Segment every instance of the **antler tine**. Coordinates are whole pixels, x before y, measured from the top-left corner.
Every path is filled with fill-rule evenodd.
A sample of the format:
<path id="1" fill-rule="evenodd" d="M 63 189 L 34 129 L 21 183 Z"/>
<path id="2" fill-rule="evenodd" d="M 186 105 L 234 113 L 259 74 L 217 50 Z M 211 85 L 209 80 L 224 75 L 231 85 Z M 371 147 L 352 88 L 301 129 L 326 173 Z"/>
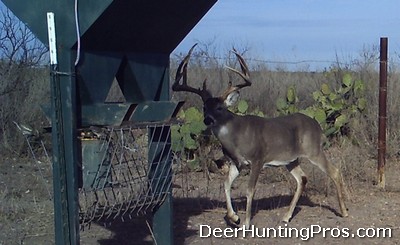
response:
<path id="1" fill-rule="evenodd" d="M 208 90 L 206 88 L 206 79 L 204 80 L 202 89 L 199 88 L 197 89 L 187 85 L 187 67 L 191 54 L 195 47 L 196 47 L 197 43 L 191 47 L 191 48 L 188 53 L 182 61 L 178 67 L 176 75 L 174 84 L 172 86 L 172 90 L 175 91 L 184 91 L 193 93 L 197 94 L 201 97 L 203 101 L 205 101 L 209 98 L 212 97 Z M 182 84 L 179 83 L 182 78 Z"/>
<path id="2" fill-rule="evenodd" d="M 239 75 L 239 76 L 243 78 L 244 82 L 244 83 L 233 86 L 231 82 L 229 82 L 229 86 L 227 90 L 223 93 L 222 98 L 226 98 L 229 94 L 235 91 L 237 91 L 244 87 L 249 86 L 251 86 L 252 83 L 250 79 L 250 76 L 248 67 L 243 57 L 237 52 L 235 48 L 233 48 L 231 52 L 233 52 L 236 56 L 239 62 L 242 72 L 228 66 L 224 66 L 228 69 Z"/>
<path id="3" fill-rule="evenodd" d="M 174 83 L 172 88 L 174 89 L 174 86 L 179 85 L 179 82 L 184 74 L 187 74 L 187 68 L 188 62 L 192 53 L 192 52 L 197 45 L 197 43 L 195 43 L 191 48 L 188 53 L 182 61 L 178 67 L 175 79 L 175 83 Z M 183 84 L 186 84 L 186 82 L 184 79 Z"/>
<path id="4" fill-rule="evenodd" d="M 228 66 L 225 67 L 239 75 L 244 79 L 245 83 L 246 84 L 242 84 L 236 85 L 240 88 L 251 85 L 251 82 L 249 73 L 249 69 L 243 57 L 233 48 L 231 52 L 233 52 L 236 56 L 239 62 L 242 72 Z"/>

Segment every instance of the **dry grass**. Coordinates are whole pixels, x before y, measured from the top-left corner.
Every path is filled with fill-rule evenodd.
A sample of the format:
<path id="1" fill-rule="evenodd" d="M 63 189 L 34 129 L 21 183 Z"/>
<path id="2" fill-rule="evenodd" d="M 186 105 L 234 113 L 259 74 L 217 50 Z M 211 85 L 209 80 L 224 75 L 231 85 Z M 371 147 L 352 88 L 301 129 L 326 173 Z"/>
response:
<path id="1" fill-rule="evenodd" d="M 0 244 L 51 244 L 54 236 L 53 225 L 53 203 L 49 196 L 46 188 L 51 186 L 51 169 L 49 163 L 44 164 L 40 166 L 45 173 L 44 177 L 48 180 L 47 185 L 44 184 L 43 179 L 39 173 L 38 165 L 34 165 L 31 159 L 17 159 L 3 158 L 1 164 L 0 179 L 0 230 L 2 230 L 0 237 Z M 38 235 L 47 239 L 39 239 L 40 243 L 36 242 L 32 243 L 32 239 L 37 240 Z"/>

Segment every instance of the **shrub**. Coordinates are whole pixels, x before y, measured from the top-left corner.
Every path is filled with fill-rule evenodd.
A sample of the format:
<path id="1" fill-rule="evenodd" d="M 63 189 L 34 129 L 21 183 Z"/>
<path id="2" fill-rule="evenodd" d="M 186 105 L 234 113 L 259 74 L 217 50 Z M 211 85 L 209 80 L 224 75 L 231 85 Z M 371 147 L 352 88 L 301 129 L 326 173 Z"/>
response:
<path id="1" fill-rule="evenodd" d="M 297 107 L 298 100 L 294 86 L 288 87 L 286 98 L 278 98 L 276 103 L 279 114 L 285 115 L 297 112 L 300 112 L 314 118 L 321 126 L 326 136 L 330 137 L 343 136 L 348 136 L 350 131 L 350 125 L 352 120 L 355 120 L 355 116 L 366 109 L 367 101 L 365 97 L 365 85 L 363 81 L 353 79 L 351 73 L 346 73 L 343 77 L 340 87 L 337 89 L 333 89 L 326 83 L 322 83 L 320 89 L 312 93 L 314 104 L 302 110 Z"/>

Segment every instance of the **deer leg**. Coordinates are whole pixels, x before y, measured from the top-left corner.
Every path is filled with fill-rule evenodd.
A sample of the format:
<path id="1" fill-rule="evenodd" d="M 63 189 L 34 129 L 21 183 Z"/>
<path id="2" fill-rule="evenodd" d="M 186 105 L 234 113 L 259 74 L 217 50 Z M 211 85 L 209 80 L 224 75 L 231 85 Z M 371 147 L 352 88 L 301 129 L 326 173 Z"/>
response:
<path id="1" fill-rule="evenodd" d="M 307 178 L 305 174 L 299 165 L 298 160 L 295 160 L 288 165 L 286 166 L 289 171 L 295 179 L 297 183 L 296 191 L 290 204 L 289 210 L 287 212 L 284 216 L 282 220 L 284 222 L 289 222 L 292 217 L 295 208 L 300 197 L 303 192 L 307 182 Z"/>
<path id="2" fill-rule="evenodd" d="M 338 169 L 332 164 L 328 162 L 324 153 L 320 152 L 318 156 L 310 158 L 309 159 L 313 164 L 317 166 L 332 179 L 336 187 L 338 200 L 341 211 L 341 213 L 343 217 L 347 217 L 348 216 L 348 212 L 345 204 L 343 195 L 345 190 L 345 186 L 343 180 L 343 179 Z"/>
<path id="3" fill-rule="evenodd" d="M 224 183 L 224 187 L 225 191 L 227 208 L 227 214 L 225 218 L 228 223 L 233 223 L 237 225 L 240 223 L 240 219 L 233 209 L 231 199 L 231 186 L 233 182 L 239 174 L 239 172 L 236 165 L 232 162 L 231 162 L 228 176 Z"/>
<path id="4" fill-rule="evenodd" d="M 248 228 L 250 227 L 250 223 L 252 212 L 252 202 L 254 195 L 255 191 L 255 187 L 261 170 L 254 165 L 253 165 L 251 169 L 250 176 L 248 183 L 248 185 L 246 195 L 247 202 L 246 205 L 246 216 L 244 225 Z"/>

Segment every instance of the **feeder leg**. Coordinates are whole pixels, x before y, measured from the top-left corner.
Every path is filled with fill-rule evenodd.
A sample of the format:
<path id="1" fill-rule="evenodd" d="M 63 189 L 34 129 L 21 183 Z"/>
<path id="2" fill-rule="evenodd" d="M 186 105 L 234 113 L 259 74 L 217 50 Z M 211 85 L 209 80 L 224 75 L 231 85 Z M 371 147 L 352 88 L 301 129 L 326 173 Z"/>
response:
<path id="1" fill-rule="evenodd" d="M 153 216 L 153 230 L 156 241 L 155 245 L 156 244 L 161 244 L 172 245 L 173 243 L 173 223 L 172 214 L 173 212 L 172 195 L 170 192 L 166 198 L 164 202 L 155 212 Z"/>

